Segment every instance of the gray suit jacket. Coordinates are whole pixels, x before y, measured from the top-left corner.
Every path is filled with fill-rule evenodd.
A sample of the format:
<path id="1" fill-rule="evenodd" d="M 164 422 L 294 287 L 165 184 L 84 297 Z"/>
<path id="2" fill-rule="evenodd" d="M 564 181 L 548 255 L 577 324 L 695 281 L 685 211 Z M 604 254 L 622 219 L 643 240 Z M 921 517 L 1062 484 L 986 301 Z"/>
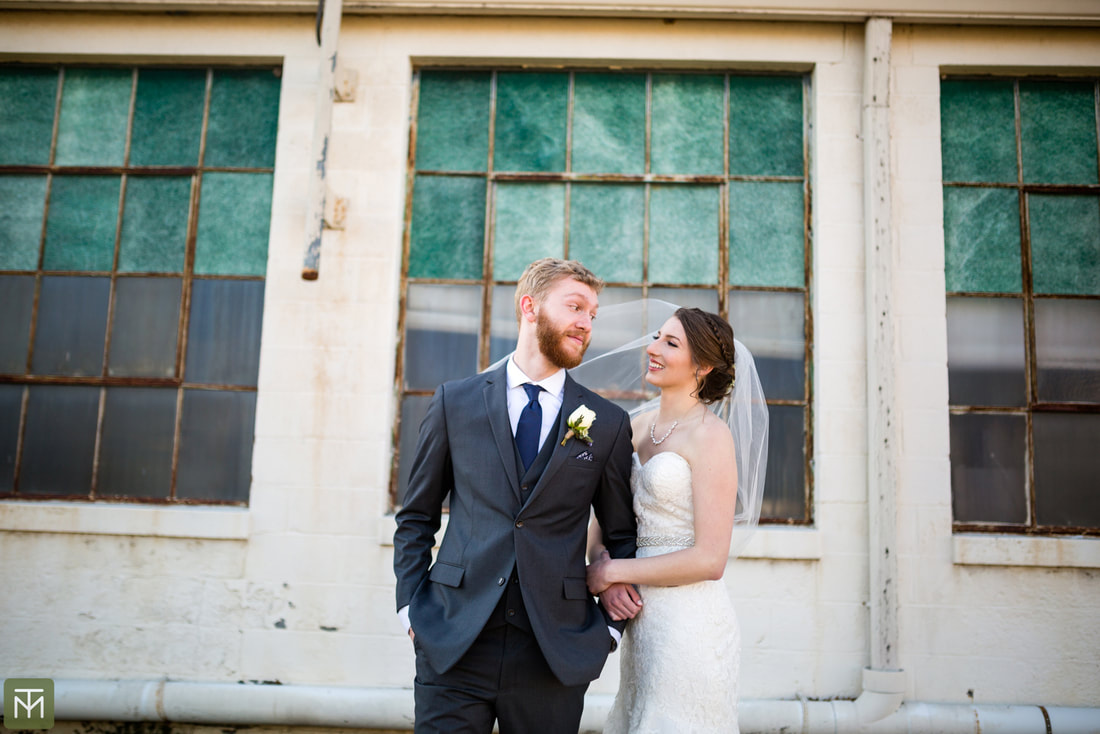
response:
<path id="1" fill-rule="evenodd" d="M 446 672 L 468 650 L 505 592 L 505 582 L 516 569 L 531 628 L 550 667 L 564 685 L 580 685 L 597 678 L 613 645 L 606 617 L 585 587 L 586 537 L 590 508 L 594 508 L 612 557 L 631 557 L 636 549 L 636 529 L 629 483 L 632 450 L 629 418 L 623 410 L 566 376 L 559 429 L 545 440 L 555 442 L 549 462 L 524 502 L 507 406 L 505 366 L 491 372 L 444 384 L 436 392 L 421 427 L 404 507 L 397 514 L 394 553 L 397 609 L 407 605 L 418 648 L 436 672 Z M 583 403 L 597 414 L 590 431 L 591 446 L 573 437 L 560 446 L 567 430 L 564 419 Z M 433 566 L 431 553 L 447 494 L 451 494 L 448 528 Z"/>

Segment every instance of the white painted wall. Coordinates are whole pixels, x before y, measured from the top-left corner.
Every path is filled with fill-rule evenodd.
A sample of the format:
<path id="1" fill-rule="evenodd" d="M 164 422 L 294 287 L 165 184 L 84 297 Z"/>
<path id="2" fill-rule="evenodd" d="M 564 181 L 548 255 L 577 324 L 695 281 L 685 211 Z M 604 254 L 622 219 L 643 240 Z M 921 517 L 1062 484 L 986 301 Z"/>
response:
<path id="1" fill-rule="evenodd" d="M 284 68 L 263 332 L 251 501 L 247 511 L 0 501 L 0 676 L 69 678 L 162 678 L 205 682 L 268 681 L 309 685 L 409 688 L 413 677 L 413 653 L 393 614 L 388 478 L 411 68 L 418 61 L 576 63 L 645 66 L 813 68 L 814 528 L 762 530 L 725 576 L 740 614 L 743 636 L 742 696 L 748 699 L 855 696 L 868 663 L 867 454 L 861 105 L 862 25 L 696 21 L 351 16 L 343 20 L 340 61 L 360 74 L 356 102 L 335 105 L 328 170 L 331 191 L 349 199 L 347 229 L 325 232 L 319 281 L 300 280 L 319 56 L 310 16 L 169 16 L 8 12 L 0 26 L 0 58 L 116 61 L 281 60 Z M 909 675 L 908 700 L 991 703 L 1100 704 L 1100 578 L 1100 540 L 951 537 L 938 95 L 941 68 L 1100 70 L 1100 30 L 901 26 L 894 29 L 892 104 L 893 236 L 898 265 L 894 320 L 900 351 L 896 374 L 902 411 L 899 510 L 900 663 Z M 592 693 L 611 693 L 618 682 L 614 656 Z"/>
<path id="2" fill-rule="evenodd" d="M 1095 31 L 934 28 L 913 26 L 895 31 L 893 97 L 894 212 L 900 268 L 896 318 L 900 340 L 899 380 L 902 398 L 902 432 L 905 450 L 899 497 L 902 658 L 911 675 L 913 699 L 963 702 L 971 690 L 976 701 L 1057 701 L 1096 705 L 1100 700 L 1100 640 L 1093 632 L 1100 617 L 1100 580 L 1094 570 L 1064 567 L 1076 563 L 1096 569 L 1098 539 L 1057 541 L 1063 561 L 1050 561 L 1047 539 L 1018 539 L 999 548 L 997 536 L 952 538 L 947 398 L 944 262 L 940 169 L 938 85 L 940 72 L 970 69 L 1005 73 L 1095 71 L 1100 67 L 1100 45 Z"/>

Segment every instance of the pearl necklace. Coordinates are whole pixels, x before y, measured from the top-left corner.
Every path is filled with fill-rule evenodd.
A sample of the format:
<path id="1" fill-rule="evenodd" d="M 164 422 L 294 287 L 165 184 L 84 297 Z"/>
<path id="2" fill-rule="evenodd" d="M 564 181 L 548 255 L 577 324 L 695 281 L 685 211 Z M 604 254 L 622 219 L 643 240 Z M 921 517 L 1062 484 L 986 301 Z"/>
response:
<path id="1" fill-rule="evenodd" d="M 661 439 L 656 439 L 654 431 L 655 427 L 655 420 L 650 427 L 650 434 L 651 440 L 654 446 L 657 446 L 663 443 L 671 434 L 678 424 L 678 420 L 673 422 L 671 426 Z"/>

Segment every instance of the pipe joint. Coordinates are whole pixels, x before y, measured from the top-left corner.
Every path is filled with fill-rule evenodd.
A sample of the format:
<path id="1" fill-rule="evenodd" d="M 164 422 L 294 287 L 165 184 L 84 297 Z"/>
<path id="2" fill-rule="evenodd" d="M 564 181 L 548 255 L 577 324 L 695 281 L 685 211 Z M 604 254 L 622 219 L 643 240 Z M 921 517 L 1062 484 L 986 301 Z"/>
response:
<path id="1" fill-rule="evenodd" d="M 863 690 L 854 702 L 855 715 L 857 726 L 864 726 L 884 719 L 898 711 L 902 703 L 907 687 L 907 676 L 904 670 L 892 670 L 864 668 L 862 672 Z"/>

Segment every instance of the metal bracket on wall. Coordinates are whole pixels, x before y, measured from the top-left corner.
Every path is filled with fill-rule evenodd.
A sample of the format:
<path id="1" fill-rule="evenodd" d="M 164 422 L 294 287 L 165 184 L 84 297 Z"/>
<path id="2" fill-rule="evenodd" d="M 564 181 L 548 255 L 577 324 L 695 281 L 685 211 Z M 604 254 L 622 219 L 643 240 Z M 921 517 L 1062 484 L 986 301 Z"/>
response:
<path id="1" fill-rule="evenodd" d="M 341 102 L 348 103 L 355 102 L 356 92 L 358 81 L 358 72 L 353 69 L 349 69 L 344 67 L 338 63 L 334 76 L 333 97 L 334 102 L 341 103 Z"/>
<path id="2" fill-rule="evenodd" d="M 345 230 L 345 225 L 348 206 L 348 199 L 334 195 L 331 191 L 326 191 L 323 220 L 324 228 L 335 230 Z"/>

